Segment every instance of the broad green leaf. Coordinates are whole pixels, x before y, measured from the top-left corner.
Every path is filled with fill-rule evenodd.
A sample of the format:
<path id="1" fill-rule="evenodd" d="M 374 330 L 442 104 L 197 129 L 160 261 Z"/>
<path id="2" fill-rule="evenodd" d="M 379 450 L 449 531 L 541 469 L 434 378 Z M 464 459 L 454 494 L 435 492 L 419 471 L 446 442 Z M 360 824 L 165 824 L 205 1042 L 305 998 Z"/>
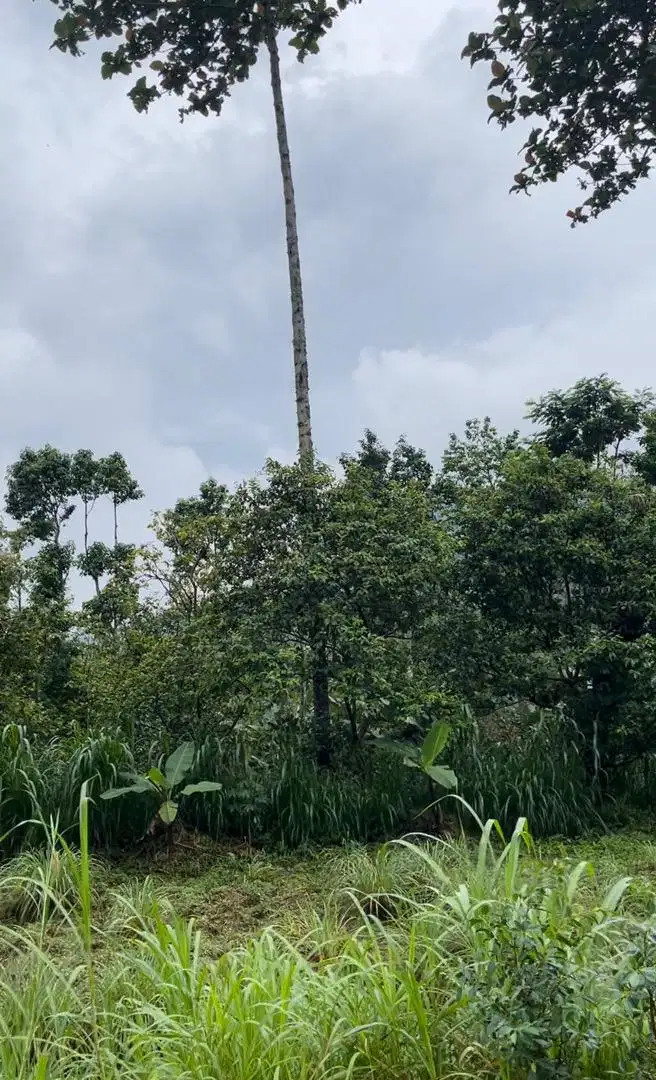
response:
<path id="1" fill-rule="evenodd" d="M 449 768 L 438 765 L 433 765 L 424 770 L 433 781 L 446 790 L 451 790 L 457 788 L 458 781 L 454 772 Z"/>
<path id="2" fill-rule="evenodd" d="M 189 741 L 180 745 L 170 756 L 166 762 L 165 767 L 166 780 L 171 787 L 177 786 L 184 778 L 190 770 L 193 764 L 195 755 L 195 747 L 193 742 Z"/>
<path id="3" fill-rule="evenodd" d="M 601 906 L 605 912 L 614 912 L 619 904 L 630 885 L 633 879 L 627 876 L 620 879 L 608 890 L 603 899 Z"/>
<path id="4" fill-rule="evenodd" d="M 438 721 L 431 728 L 427 734 L 421 749 L 421 760 L 424 768 L 433 765 L 436 759 L 440 754 L 446 745 L 450 737 L 451 729 L 449 725 Z"/>
<path id="5" fill-rule="evenodd" d="M 166 778 L 159 768 L 153 767 L 148 771 L 147 776 L 151 783 L 161 788 L 167 788 L 169 785 Z"/>
<path id="6" fill-rule="evenodd" d="M 378 748 L 397 754 L 399 754 L 408 759 L 416 755 L 417 761 L 419 760 L 419 753 L 418 749 L 412 746 L 407 743 L 383 737 L 377 737 L 372 740 Z"/>
<path id="7" fill-rule="evenodd" d="M 403 764 L 411 768 L 418 769 L 422 769 L 422 765 L 419 761 L 404 755 Z"/>
<path id="8" fill-rule="evenodd" d="M 175 821 L 178 811 L 178 804 L 170 800 L 163 803 L 158 812 L 161 819 L 165 824 L 170 825 Z"/>
<path id="9" fill-rule="evenodd" d="M 221 783 L 209 781 L 201 781 L 199 782 L 186 785 L 179 794 L 182 796 L 186 796 L 196 793 L 213 792 L 222 790 L 223 786 Z"/>
<path id="10" fill-rule="evenodd" d="M 109 789 L 108 791 L 101 793 L 101 799 L 108 800 L 123 796 L 129 793 L 136 793 L 141 794 L 154 791 L 153 785 L 144 778 L 141 778 L 130 785 L 118 788 Z"/>

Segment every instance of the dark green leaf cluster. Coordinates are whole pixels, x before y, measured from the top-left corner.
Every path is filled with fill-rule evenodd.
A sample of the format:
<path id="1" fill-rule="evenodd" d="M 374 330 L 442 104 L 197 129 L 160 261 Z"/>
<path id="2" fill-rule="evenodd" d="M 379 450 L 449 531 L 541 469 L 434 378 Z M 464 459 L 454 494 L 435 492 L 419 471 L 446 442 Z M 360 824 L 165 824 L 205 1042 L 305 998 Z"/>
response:
<path id="1" fill-rule="evenodd" d="M 498 0 L 499 14 L 491 31 L 471 33 L 463 54 L 473 63 L 490 63 L 489 106 L 492 118 L 503 128 L 519 119 L 534 124 L 524 145 L 525 160 L 514 179 L 513 191 L 527 191 L 546 181 L 554 181 L 572 167 L 577 171 L 585 199 L 567 212 L 573 226 L 601 214 L 649 175 L 656 149 L 656 3 L 652 0 Z"/>
<path id="2" fill-rule="evenodd" d="M 336 0 L 335 5 L 323 0 L 270 0 L 260 3 L 247 0 L 106 0 L 52 0 L 64 15 L 56 22 L 54 47 L 79 56 L 83 46 L 92 39 L 121 38 L 120 44 L 101 53 L 101 74 L 106 80 L 118 74 L 136 76 L 129 95 L 137 111 L 143 112 L 162 95 L 171 94 L 184 99 L 180 117 L 192 113 L 218 115 L 235 84 L 245 81 L 257 60 L 259 48 L 271 33 L 290 32 L 292 45 L 301 61 L 309 54 L 318 52 L 320 41 L 340 11 L 356 0 Z"/>

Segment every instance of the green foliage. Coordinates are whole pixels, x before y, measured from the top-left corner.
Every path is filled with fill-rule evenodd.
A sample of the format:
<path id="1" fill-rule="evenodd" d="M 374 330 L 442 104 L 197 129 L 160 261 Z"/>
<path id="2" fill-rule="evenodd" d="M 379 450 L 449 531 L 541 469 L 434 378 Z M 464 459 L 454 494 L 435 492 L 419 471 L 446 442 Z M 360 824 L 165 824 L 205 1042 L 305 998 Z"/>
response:
<path id="1" fill-rule="evenodd" d="M 525 703 L 517 706 L 502 708 L 479 720 L 465 709 L 458 723 L 452 745 L 452 760 L 461 779 L 460 792 L 465 806 L 472 808 L 481 821 L 493 815 L 505 830 L 509 829 L 524 810 L 531 819 L 534 836 L 577 836 L 603 827 L 594 790 L 584 764 L 584 741 L 580 733 L 564 715 L 540 710 Z M 468 814 L 461 809 L 463 820 L 467 821 Z"/>
<path id="2" fill-rule="evenodd" d="M 219 114 L 234 85 L 246 80 L 272 23 L 276 32 L 291 32 L 290 42 L 301 61 L 308 55 L 318 52 L 320 40 L 331 26 L 338 13 L 357 0 L 337 0 L 334 6 L 323 0 L 286 0 L 274 3 L 254 3 L 250 0 L 214 0 L 210 19 L 204 5 L 185 8 L 159 0 L 139 0 L 114 0 L 100 7 L 91 0 L 52 0 L 63 14 L 55 24 L 55 48 L 80 56 L 82 46 L 94 37 L 100 39 L 120 37 L 124 40 L 113 49 L 104 49 L 101 58 L 101 75 L 106 80 L 118 74 L 131 75 L 146 64 L 151 75 L 139 75 L 129 93 L 136 111 L 145 111 L 161 95 L 174 94 L 185 99 L 181 113 Z"/>
<path id="3" fill-rule="evenodd" d="M 653 394 L 648 392 L 632 395 L 623 390 L 618 383 L 603 375 L 596 378 L 581 379 L 566 392 L 553 391 L 537 401 L 530 401 L 528 416 L 532 421 L 544 425 L 536 440 L 545 445 L 553 456 L 569 454 L 587 462 L 599 464 L 604 454 L 610 449 L 614 463 L 621 459 L 621 449 L 624 442 L 639 433 L 654 401 Z"/>
<path id="4" fill-rule="evenodd" d="M 157 766 L 153 766 L 144 777 L 134 774 L 126 778 L 129 782 L 124 786 L 111 788 L 101 793 L 101 798 L 105 800 L 121 798 L 128 794 L 146 795 L 154 799 L 157 805 L 156 816 L 169 830 L 177 818 L 180 799 L 191 795 L 219 791 L 222 785 L 214 781 L 203 780 L 193 783 L 188 783 L 181 787 L 194 765 L 195 759 L 195 747 L 191 741 L 181 744 L 166 760 L 163 771 Z"/>
<path id="5" fill-rule="evenodd" d="M 443 828 L 442 809 L 471 823 L 458 798 L 441 798 L 458 775 L 458 794 L 479 814 L 507 824 L 528 811 L 537 835 L 572 835 L 652 804 L 656 730 L 656 593 L 652 570 L 656 557 L 656 504 L 649 469 L 653 412 L 650 392 L 630 395 L 602 375 L 529 405 L 538 429 L 530 439 L 500 434 L 489 420 L 469 422 L 462 438 L 452 436 L 439 471 L 403 439 L 389 450 L 369 431 L 336 473 L 316 463 L 309 492 L 307 468 L 268 463 L 264 475 L 231 491 L 211 480 L 154 519 L 155 542 L 144 549 L 88 535 L 93 502 L 109 496 L 115 510 L 140 493 L 120 454 L 97 460 L 91 452 L 30 451 L 10 470 L 24 520 L 0 537 L 0 708 L 10 736 L 0 755 L 2 834 L 5 851 L 44 840 L 21 821 L 56 819 L 73 839 L 82 785 L 93 799 L 87 815 L 94 847 L 113 850 L 144 838 L 159 806 L 169 828 L 179 811 L 162 762 L 174 747 L 193 741 L 200 749 L 185 783 L 202 785 L 180 807 L 180 822 L 188 829 L 284 845 L 373 840 L 408 830 Z M 75 611 L 64 586 L 73 562 L 94 582 L 94 596 Z M 77 554 L 63 531 L 71 508 L 81 503 L 86 523 L 83 547 Z M 52 523 L 34 555 L 25 548 L 36 520 Z M 100 792 L 133 784 L 138 799 L 99 799 Z M 438 755 L 447 724 L 453 728 L 448 771 Z M 372 742 L 396 746 L 393 756 L 372 747 Z"/>
<path id="6" fill-rule="evenodd" d="M 457 779 L 453 770 L 437 763 L 437 759 L 449 741 L 451 729 L 447 724 L 438 721 L 429 730 L 420 748 L 411 747 L 404 751 L 404 763 L 407 767 L 418 769 L 424 773 L 439 787 L 447 791 L 457 788 Z"/>
<path id="7" fill-rule="evenodd" d="M 61 955 L 62 935 L 46 935 L 46 922 L 30 934 L 19 926 L 2 926 L 0 944 L 8 957 L 0 976 L 0 1067 L 7 1078 L 63 1076 L 100 1080 L 120 1066 L 137 1080 L 162 1074 L 294 1079 L 301 1077 L 400 1078 L 478 1077 L 523 1080 L 528 1076 L 605 1080 L 618 1075 L 640 1078 L 654 1073 L 650 1012 L 654 991 L 654 920 L 634 921 L 626 911 L 627 878 L 595 884 L 591 864 L 536 863 L 526 821 L 519 820 L 508 842 L 492 819 L 483 826 L 478 846 L 392 844 L 373 856 L 361 851 L 327 859 L 332 882 L 350 890 L 348 921 L 338 919 L 345 896 L 327 896 L 327 911 L 301 940 L 288 940 L 272 928 L 209 964 L 203 935 L 166 905 L 149 882 L 117 893 L 105 923 L 99 917 L 96 876 L 86 844 L 88 801 L 83 789 L 79 813 L 80 853 L 58 841 L 68 866 L 69 883 L 48 890 L 52 914 L 66 925 L 65 954 Z M 382 887 L 398 905 L 382 919 L 372 906 Z"/>
<path id="8" fill-rule="evenodd" d="M 422 744 L 418 746 L 410 742 L 400 742 L 380 738 L 376 740 L 378 746 L 400 756 L 403 765 L 407 768 L 421 773 L 428 781 L 428 792 L 430 803 L 428 811 L 435 813 L 435 824 L 439 830 L 442 826 L 442 816 L 437 793 L 454 791 L 458 785 L 457 777 L 453 770 L 437 761 L 449 741 L 451 734 L 451 726 L 439 720 L 433 724 L 425 735 Z"/>
<path id="9" fill-rule="evenodd" d="M 5 499 L 6 510 L 17 522 L 24 524 L 31 539 L 52 540 L 57 547 L 62 526 L 70 518 L 75 506 L 69 501 L 74 493 L 71 456 L 48 445 L 40 450 L 25 449 L 7 472 L 7 491 Z"/>
<path id="10" fill-rule="evenodd" d="M 463 53 L 472 63 L 491 62 L 488 104 L 492 116 L 502 128 L 521 118 L 535 123 L 524 145 L 525 163 L 515 177 L 514 191 L 526 191 L 546 181 L 554 181 L 572 167 L 577 170 L 582 191 L 589 192 L 581 205 L 567 212 L 573 225 L 599 215 L 649 175 L 656 146 L 654 119 L 656 112 L 656 10 L 652 3 L 627 3 L 622 0 L 501 0 L 493 30 L 483 33 L 471 32 Z"/>

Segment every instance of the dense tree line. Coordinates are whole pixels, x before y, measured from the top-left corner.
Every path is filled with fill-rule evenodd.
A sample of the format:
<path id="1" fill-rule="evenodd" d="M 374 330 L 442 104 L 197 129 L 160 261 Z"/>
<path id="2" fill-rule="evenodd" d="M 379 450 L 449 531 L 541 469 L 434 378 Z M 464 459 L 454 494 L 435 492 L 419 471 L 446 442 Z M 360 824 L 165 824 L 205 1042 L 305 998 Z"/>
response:
<path id="1" fill-rule="evenodd" d="M 452 436 L 438 469 L 403 438 L 390 451 L 369 431 L 337 472 L 315 465 L 309 510 L 306 466 L 268 462 L 262 475 L 230 491 L 209 479 L 198 493 L 155 516 L 153 542 L 142 548 L 119 540 L 120 506 L 142 494 L 120 453 L 97 460 L 89 450 L 26 449 L 8 471 L 5 521 L 0 558 L 0 706 L 4 723 L 20 723 L 38 744 L 54 738 L 68 745 L 111 730 L 138 756 L 191 738 L 213 742 L 217 754 L 263 774 L 292 759 L 338 774 L 366 769 L 377 738 L 412 740 L 439 718 L 455 723 L 463 738 L 458 759 L 466 791 L 474 728 L 493 749 L 534 739 L 536 716 L 552 716 L 545 739 L 563 739 L 579 759 L 581 782 L 601 798 L 636 766 L 647 767 L 656 748 L 656 414 L 651 393 L 629 394 L 603 375 L 528 404 L 534 435 L 500 434 L 488 419 L 470 422 L 462 436 Z M 93 505 L 104 498 L 113 506 L 113 543 L 93 539 Z M 78 607 L 71 600 L 73 568 L 92 582 L 92 596 Z M 325 683 L 327 710 L 316 718 L 316 680 Z M 70 538 L 71 522 L 79 516 L 83 539 L 77 549 Z"/>

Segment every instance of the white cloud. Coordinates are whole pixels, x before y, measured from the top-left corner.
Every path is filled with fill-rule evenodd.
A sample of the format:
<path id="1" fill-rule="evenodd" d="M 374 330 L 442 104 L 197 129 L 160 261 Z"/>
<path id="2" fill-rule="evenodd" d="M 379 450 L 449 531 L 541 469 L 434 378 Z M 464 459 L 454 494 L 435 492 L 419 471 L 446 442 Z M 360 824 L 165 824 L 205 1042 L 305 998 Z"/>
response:
<path id="1" fill-rule="evenodd" d="M 568 388 L 576 379 L 606 372 L 630 390 L 643 388 L 653 377 L 653 314 L 656 304 L 656 275 L 641 289 L 607 294 L 545 324 L 510 327 L 480 341 L 453 345 L 435 354 L 416 348 L 405 350 L 364 350 L 352 375 L 354 413 L 390 444 L 403 432 L 437 461 L 450 432 L 462 433 L 466 419 L 488 415 L 502 432 L 527 425 L 522 422 L 525 401 L 555 388 Z"/>
<path id="2" fill-rule="evenodd" d="M 119 447 L 148 494 L 133 513 L 136 540 L 150 512 L 193 490 L 208 470 L 229 483 L 261 466 L 267 452 L 288 461 L 296 444 L 282 203 L 266 62 L 234 94 L 221 119 L 178 122 L 175 101 L 160 102 L 147 117 L 137 116 L 125 97 L 129 79 L 100 80 L 96 55 L 77 60 L 49 51 L 54 5 L 10 0 L 3 27 L 0 200 L 3 257 L 0 273 L 0 471 L 27 444 L 89 445 L 100 454 Z M 650 221 L 656 202 L 647 186 L 594 225 L 573 233 L 566 227 L 567 185 L 560 184 L 530 200 L 506 196 L 520 138 L 515 128 L 503 134 L 486 125 L 485 77 L 457 59 L 467 30 L 488 24 L 495 0 L 438 5 L 431 0 L 366 0 L 340 16 L 318 55 L 299 67 L 288 52 L 284 62 L 307 303 L 313 405 L 319 449 L 328 459 L 352 445 L 367 424 L 392 441 L 403 431 L 432 451 L 470 415 L 490 412 L 502 427 L 519 422 L 525 397 L 607 367 L 630 384 L 649 381 L 648 304 L 653 261 Z"/>
<path id="3" fill-rule="evenodd" d="M 0 465 L 8 466 L 19 454 L 24 445 L 39 446 L 48 442 L 68 452 L 88 446 L 100 457 L 118 449 L 123 453 L 133 474 L 147 489 L 147 499 L 124 509 L 122 515 L 132 540 L 140 543 L 146 538 L 148 521 L 153 509 L 170 506 L 178 497 L 193 493 L 206 475 L 206 470 L 196 453 L 187 446 L 163 443 L 155 434 L 151 410 L 152 391 L 146 373 L 113 371 L 90 358 L 84 363 L 64 368 L 47 348 L 29 333 L 17 328 L 0 330 Z M 109 519 L 104 515 L 105 538 Z"/>

